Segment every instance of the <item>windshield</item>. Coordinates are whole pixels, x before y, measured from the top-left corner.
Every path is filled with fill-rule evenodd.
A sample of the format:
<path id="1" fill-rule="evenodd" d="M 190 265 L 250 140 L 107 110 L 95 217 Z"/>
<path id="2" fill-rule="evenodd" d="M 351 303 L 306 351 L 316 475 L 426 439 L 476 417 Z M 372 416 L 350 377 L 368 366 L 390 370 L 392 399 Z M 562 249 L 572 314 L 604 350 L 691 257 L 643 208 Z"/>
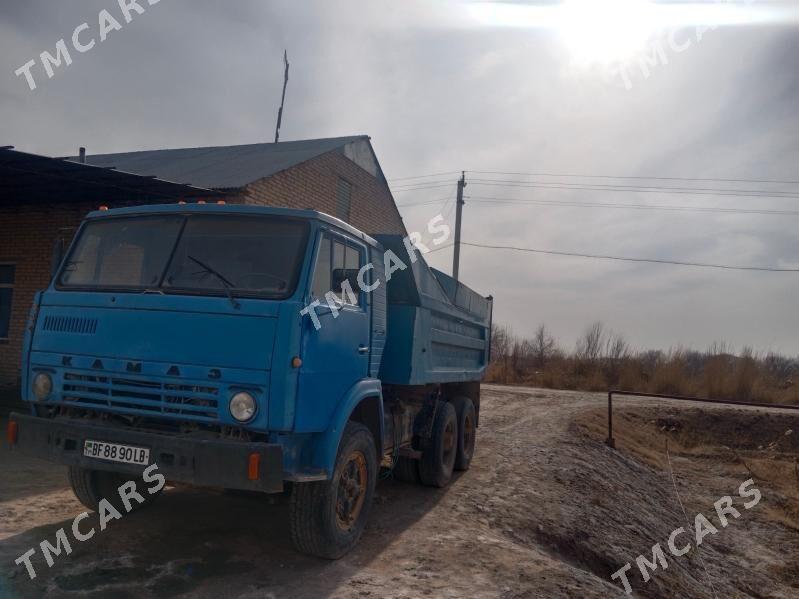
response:
<path id="1" fill-rule="evenodd" d="M 295 289 L 308 233 L 308 224 L 304 221 L 282 217 L 197 215 L 183 216 L 168 216 L 126 217 L 94 221 L 86 224 L 58 279 L 59 287 L 76 288 L 138 290 L 160 290 L 166 292 L 229 294 L 275 298 L 288 297 Z"/>

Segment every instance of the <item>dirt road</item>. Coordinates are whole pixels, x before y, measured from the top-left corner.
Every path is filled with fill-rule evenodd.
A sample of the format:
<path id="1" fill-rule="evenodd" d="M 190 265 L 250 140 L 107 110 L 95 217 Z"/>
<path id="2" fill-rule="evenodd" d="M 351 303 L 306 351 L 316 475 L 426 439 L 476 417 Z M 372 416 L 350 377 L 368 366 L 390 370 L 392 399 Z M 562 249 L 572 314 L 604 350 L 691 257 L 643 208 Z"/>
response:
<path id="1" fill-rule="evenodd" d="M 484 386 L 477 454 L 470 471 L 457 477 L 448 489 L 437 490 L 386 480 L 379 483 L 377 500 L 361 544 L 349 555 L 334 563 L 297 555 L 287 543 L 285 506 L 269 504 L 263 499 L 181 488 L 168 490 L 151 508 L 116 521 L 48 568 L 39 554 L 34 559 L 38 577 L 32 581 L 14 559 L 71 522 L 82 509 L 66 486 L 64 469 L 0 451 L 0 597 L 194 597 L 589 597 L 626 596 L 609 575 L 632 560 L 630 579 L 638 596 L 798 597 L 799 593 L 799 480 L 794 496 L 789 475 L 774 475 L 798 451 L 799 416 L 764 417 L 735 410 L 741 428 L 751 433 L 750 418 L 759 418 L 764 446 L 752 433 L 738 450 L 722 448 L 737 436 L 733 429 L 715 439 L 697 436 L 722 408 L 680 411 L 634 400 L 619 409 L 618 452 L 601 443 L 602 395 Z M 691 522 L 699 511 L 713 519 L 713 502 L 725 495 L 737 495 L 738 485 L 759 471 L 763 502 L 737 519 L 704 541 L 701 550 L 669 561 L 669 569 L 656 571 L 646 584 L 636 572 L 635 557 L 666 541 L 676 526 L 688 526 L 674 491 L 676 486 Z M 664 438 L 671 438 L 674 482 L 664 459 Z"/>

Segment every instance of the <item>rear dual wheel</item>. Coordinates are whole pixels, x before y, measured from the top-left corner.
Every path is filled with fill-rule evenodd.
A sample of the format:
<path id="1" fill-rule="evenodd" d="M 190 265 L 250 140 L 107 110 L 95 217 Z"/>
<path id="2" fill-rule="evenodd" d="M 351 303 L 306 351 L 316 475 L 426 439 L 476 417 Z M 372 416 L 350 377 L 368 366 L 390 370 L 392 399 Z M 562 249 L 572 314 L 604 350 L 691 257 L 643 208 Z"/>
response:
<path id="1" fill-rule="evenodd" d="M 392 472 L 394 478 L 402 482 L 415 483 L 419 483 L 419 473 L 418 460 L 406 457 L 398 457 Z"/>
<path id="2" fill-rule="evenodd" d="M 438 402 L 434 419 L 431 437 L 427 446 L 423 451 L 418 467 L 421 482 L 427 486 L 444 487 L 450 481 L 457 456 L 458 442 L 458 425 L 456 411 L 452 404 L 447 402 Z"/>
<path id="3" fill-rule="evenodd" d="M 429 486 L 443 487 L 450 481 L 453 470 L 468 471 L 474 453 L 476 440 L 476 412 L 473 402 L 467 397 L 456 397 L 450 402 L 438 402 L 431 439 L 418 464 L 418 473 L 422 483 Z M 407 473 L 412 471 L 413 463 L 404 463 L 400 471 L 402 479 Z"/>
<path id="4" fill-rule="evenodd" d="M 476 441 L 476 411 L 473 402 L 467 397 L 462 396 L 454 398 L 453 403 L 456 411 L 458 423 L 458 443 L 457 452 L 454 469 L 461 471 L 465 471 L 469 469 L 472 458 L 474 454 Z"/>

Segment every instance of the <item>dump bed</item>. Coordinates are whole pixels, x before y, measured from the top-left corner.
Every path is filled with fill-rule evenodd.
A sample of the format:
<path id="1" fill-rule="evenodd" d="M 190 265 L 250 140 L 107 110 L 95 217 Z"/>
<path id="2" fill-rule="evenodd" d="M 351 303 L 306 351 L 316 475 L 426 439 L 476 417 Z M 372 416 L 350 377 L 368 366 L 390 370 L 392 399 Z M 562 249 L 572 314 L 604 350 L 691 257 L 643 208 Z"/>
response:
<path id="1" fill-rule="evenodd" d="M 387 285 L 387 337 L 378 377 L 386 384 L 413 385 L 480 380 L 484 374 L 489 355 L 492 302 L 445 274 L 429 267 L 422 256 L 416 251 L 416 263 L 408 264 L 408 253 L 400 236 L 379 235 L 375 238 L 409 267 L 395 271 Z"/>

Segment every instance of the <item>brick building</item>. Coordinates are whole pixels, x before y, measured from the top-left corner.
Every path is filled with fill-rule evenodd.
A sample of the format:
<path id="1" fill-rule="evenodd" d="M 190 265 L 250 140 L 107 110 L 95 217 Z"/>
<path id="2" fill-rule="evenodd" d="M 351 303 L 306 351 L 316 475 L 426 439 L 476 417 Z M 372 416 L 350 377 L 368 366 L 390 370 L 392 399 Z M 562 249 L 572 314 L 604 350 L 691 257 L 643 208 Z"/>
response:
<path id="1" fill-rule="evenodd" d="M 0 387 L 5 387 L 5 397 L 14 397 L 19 380 L 21 348 L 27 315 L 34 293 L 49 284 L 53 245 L 58 237 L 69 240 L 85 214 L 102 204 L 110 207 L 198 200 L 316 209 L 335 216 L 368 233 L 407 233 L 367 135 L 350 137 L 218 147 L 158 150 L 57 159 L 0 149 Z"/>

